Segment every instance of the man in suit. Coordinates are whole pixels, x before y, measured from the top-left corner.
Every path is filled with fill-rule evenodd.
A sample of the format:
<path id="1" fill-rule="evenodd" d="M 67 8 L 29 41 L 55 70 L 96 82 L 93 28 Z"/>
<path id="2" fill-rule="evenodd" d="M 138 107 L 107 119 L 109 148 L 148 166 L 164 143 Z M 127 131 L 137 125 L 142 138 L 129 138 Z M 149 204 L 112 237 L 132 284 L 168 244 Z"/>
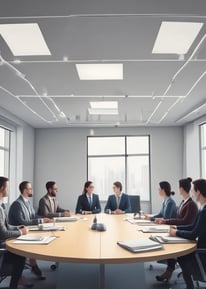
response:
<path id="1" fill-rule="evenodd" d="M 51 222 L 51 220 L 47 218 L 39 218 L 35 213 L 35 211 L 29 199 L 33 196 L 31 183 L 27 181 L 23 181 L 19 186 L 20 194 L 16 201 L 14 201 L 10 207 L 9 212 L 9 223 L 17 226 L 21 224 L 26 225 L 37 225 L 41 223 L 46 223 Z M 43 276 L 41 271 L 38 266 L 35 259 L 30 259 L 31 270 L 40 280 L 44 280 L 46 276 Z"/>
<path id="2" fill-rule="evenodd" d="M 6 239 L 18 237 L 18 236 L 27 234 L 28 229 L 24 226 L 12 226 L 8 224 L 6 214 L 4 209 L 5 209 L 3 202 L 3 198 L 7 196 L 8 194 L 8 178 L 2 177 L 0 177 L 0 246 L 1 248 L 5 248 L 5 243 Z M 12 266 L 11 278 L 10 282 L 9 289 L 17 289 L 18 284 L 21 278 L 25 263 L 25 257 L 19 256 L 10 252 L 6 252 L 4 256 L 3 265 L 1 266 L 8 264 Z"/>
<path id="3" fill-rule="evenodd" d="M 105 213 L 119 214 L 130 213 L 131 211 L 131 206 L 129 198 L 130 197 L 126 194 L 122 193 L 122 186 L 121 182 L 117 182 L 119 181 L 113 183 L 113 188 L 114 194 L 109 196 L 108 200 L 105 207 Z"/>
<path id="4" fill-rule="evenodd" d="M 89 181 L 88 181 L 86 182 L 85 182 L 83 191 L 82 195 L 79 196 L 78 199 L 75 212 L 81 214 L 96 214 L 101 212 L 101 208 L 98 195 L 93 193 L 94 189 L 94 185 L 93 182 Z"/>
<path id="5" fill-rule="evenodd" d="M 192 225 L 172 226 L 170 229 L 170 236 L 176 236 L 181 237 L 187 239 L 194 240 L 198 239 L 197 244 L 197 248 L 206 248 L 206 225 L 205 227 L 206 221 L 206 179 L 199 179 L 193 182 L 193 192 L 195 200 L 200 203 L 201 207 L 199 212 L 193 224 Z M 182 270 L 184 280 L 187 286 L 186 289 L 194 289 L 193 281 L 191 275 L 198 274 L 197 269 L 197 263 L 194 252 L 193 253 L 180 257 L 178 257 L 178 261 Z M 203 254 L 204 266 L 206 270 L 206 264 L 205 257 Z"/>
<path id="6" fill-rule="evenodd" d="M 41 198 L 39 202 L 38 215 L 42 216 L 43 217 L 53 218 L 54 217 L 68 217 L 71 215 L 69 210 L 66 210 L 62 208 L 58 205 L 58 200 L 57 202 L 56 195 L 58 190 L 56 182 L 52 181 L 50 181 L 46 183 L 47 194 L 45 196 Z"/>

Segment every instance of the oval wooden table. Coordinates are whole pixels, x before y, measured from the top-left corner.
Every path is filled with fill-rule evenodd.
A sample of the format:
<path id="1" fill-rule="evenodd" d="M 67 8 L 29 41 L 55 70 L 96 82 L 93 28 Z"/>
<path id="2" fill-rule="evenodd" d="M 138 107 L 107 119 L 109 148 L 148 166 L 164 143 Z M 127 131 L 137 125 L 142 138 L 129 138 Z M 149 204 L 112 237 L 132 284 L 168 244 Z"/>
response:
<path id="1" fill-rule="evenodd" d="M 94 216 L 90 215 L 86 216 L 87 220 L 80 220 L 75 222 L 63 223 L 60 224 L 65 226 L 65 231 L 58 231 L 54 234 L 58 237 L 48 245 L 19 244 L 15 244 L 13 240 L 8 240 L 6 243 L 8 250 L 12 252 L 29 258 L 33 258 L 41 260 L 53 261 L 63 263 L 76 263 L 99 264 L 99 287 L 100 289 L 104 288 L 105 276 L 105 264 L 141 263 L 151 261 L 155 261 L 164 259 L 173 258 L 191 253 L 196 247 L 196 243 L 172 244 L 165 244 L 163 250 L 151 251 L 139 253 L 132 253 L 124 249 L 117 245 L 117 241 L 131 240 L 148 238 L 151 234 L 145 233 L 138 231 L 138 226 L 125 221 L 125 215 L 117 215 L 97 214 L 97 221 L 106 225 L 107 230 L 103 232 L 94 231 L 90 229 Z M 46 235 L 52 235 L 48 232 L 32 232 L 29 234 Z M 61 266 L 58 270 L 58 274 L 61 274 Z"/>

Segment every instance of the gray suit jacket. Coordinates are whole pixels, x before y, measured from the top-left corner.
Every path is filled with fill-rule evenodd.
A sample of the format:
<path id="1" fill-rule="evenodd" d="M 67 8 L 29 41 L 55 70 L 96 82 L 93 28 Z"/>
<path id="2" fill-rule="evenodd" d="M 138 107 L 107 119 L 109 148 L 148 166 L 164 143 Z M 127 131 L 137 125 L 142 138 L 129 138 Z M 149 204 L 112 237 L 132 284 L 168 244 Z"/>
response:
<path id="1" fill-rule="evenodd" d="M 55 217 L 59 217 L 64 216 L 64 214 L 65 210 L 60 207 L 59 208 L 58 202 L 56 198 L 54 198 L 54 214 L 52 211 L 51 203 L 49 199 L 48 194 L 45 195 L 45 196 L 41 198 L 39 202 L 38 215 L 44 217 L 52 218 Z"/>
<path id="2" fill-rule="evenodd" d="M 16 226 L 12 226 L 8 224 L 6 216 L 4 211 L 2 207 L 0 205 L 0 246 L 3 246 L 5 242 L 5 240 L 9 238 L 13 238 L 17 237 L 21 235 L 20 231 L 18 230 Z"/>
<path id="3" fill-rule="evenodd" d="M 41 221 L 41 219 L 36 215 L 33 207 L 29 200 L 30 208 L 28 209 L 24 200 L 22 196 L 20 195 L 18 199 L 11 204 L 9 211 L 9 216 L 8 214 L 10 224 L 18 226 L 19 225 L 26 225 L 24 226 L 32 225 L 36 225 L 40 223 Z"/>

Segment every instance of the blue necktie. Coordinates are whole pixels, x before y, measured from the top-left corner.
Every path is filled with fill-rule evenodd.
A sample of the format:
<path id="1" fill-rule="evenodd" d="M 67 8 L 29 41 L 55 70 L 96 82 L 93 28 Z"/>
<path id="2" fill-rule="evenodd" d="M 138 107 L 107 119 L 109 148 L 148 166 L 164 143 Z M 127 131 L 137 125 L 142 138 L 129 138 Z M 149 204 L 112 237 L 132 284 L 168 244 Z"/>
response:
<path id="1" fill-rule="evenodd" d="M 89 200 L 90 208 L 92 207 L 92 201 L 91 196 L 89 196 Z"/>

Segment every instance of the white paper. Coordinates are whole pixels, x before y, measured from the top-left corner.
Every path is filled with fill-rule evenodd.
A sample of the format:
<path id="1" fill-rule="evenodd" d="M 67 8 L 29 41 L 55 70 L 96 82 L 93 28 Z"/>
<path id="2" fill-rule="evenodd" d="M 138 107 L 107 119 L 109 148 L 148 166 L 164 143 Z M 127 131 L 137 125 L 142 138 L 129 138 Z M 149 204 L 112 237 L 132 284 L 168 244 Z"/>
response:
<path id="1" fill-rule="evenodd" d="M 17 238 L 14 242 L 14 243 L 19 244 L 48 244 L 52 241 L 56 239 L 56 237 L 54 236 L 36 236 L 36 240 L 35 241 L 35 236 L 21 236 Z M 25 238 L 26 237 L 31 237 L 29 238 Z M 24 237 L 24 238 L 20 238 L 23 237 Z"/>

